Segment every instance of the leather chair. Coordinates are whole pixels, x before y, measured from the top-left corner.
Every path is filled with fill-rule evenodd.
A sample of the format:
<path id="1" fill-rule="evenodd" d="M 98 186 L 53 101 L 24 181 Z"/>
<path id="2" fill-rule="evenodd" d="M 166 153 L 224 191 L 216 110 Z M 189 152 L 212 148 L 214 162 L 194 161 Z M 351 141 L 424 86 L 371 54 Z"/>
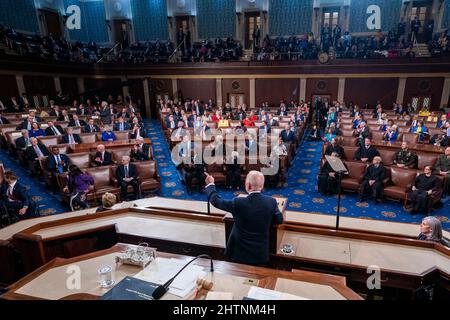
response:
<path id="1" fill-rule="evenodd" d="M 345 190 L 355 192 L 355 191 L 359 193 L 364 174 L 367 167 L 365 163 L 352 161 L 344 161 L 348 171 L 348 175 L 345 175 L 341 180 L 341 186 L 342 190 Z"/>
<path id="2" fill-rule="evenodd" d="M 377 124 L 370 124 L 368 125 L 369 129 L 370 132 L 377 131 L 379 131 L 381 126 L 380 125 L 376 123 Z"/>
<path id="3" fill-rule="evenodd" d="M 89 168 L 90 166 L 90 154 L 89 152 L 85 152 L 83 153 L 79 153 L 69 154 L 67 155 L 71 162 L 71 164 L 73 164 L 80 168 L 80 169 Z"/>
<path id="4" fill-rule="evenodd" d="M 120 194 L 120 188 L 117 183 L 115 179 L 115 172 L 116 166 L 106 166 L 104 167 L 89 168 L 84 171 L 90 175 L 94 178 L 94 189 L 87 193 L 86 197 L 88 201 L 95 201 L 102 198 L 103 194 L 108 192 L 116 195 L 119 200 Z"/>
<path id="5" fill-rule="evenodd" d="M 406 168 L 390 167 L 390 178 L 384 180 L 383 197 L 387 197 L 391 199 L 396 199 L 402 201 L 406 201 L 407 195 L 411 189 L 415 179 L 416 175 L 416 170 L 404 169 Z"/>
<path id="6" fill-rule="evenodd" d="M 122 163 L 122 157 L 125 156 L 129 156 L 130 154 L 130 149 L 132 148 L 128 148 L 126 149 L 118 149 L 110 150 L 112 157 L 113 162 L 120 164 Z"/>
<path id="7" fill-rule="evenodd" d="M 379 152 L 383 162 L 383 165 L 388 167 L 392 165 L 394 160 L 394 158 L 396 151 L 392 150 L 390 150 L 380 149 Z"/>
<path id="8" fill-rule="evenodd" d="M 437 156 L 436 154 L 424 153 L 421 152 L 417 154 L 418 156 L 418 169 L 422 171 L 423 171 L 424 167 L 426 166 L 430 166 L 434 167 L 437 161 Z"/>
<path id="9" fill-rule="evenodd" d="M 44 145 L 48 148 L 53 145 L 56 145 L 62 142 L 62 136 L 45 136 L 43 137 L 39 137 L 38 140 Z"/>
<path id="10" fill-rule="evenodd" d="M 443 176 L 437 175 L 436 174 L 437 179 L 437 183 L 436 190 L 429 196 L 429 200 L 431 201 L 428 212 L 429 214 L 433 209 L 440 201 L 442 197 L 443 193 L 443 187 L 445 178 Z M 409 200 L 407 193 L 405 200 L 405 207 Z"/>
<path id="11" fill-rule="evenodd" d="M 129 140 L 129 135 L 128 131 L 114 131 L 114 133 L 116 136 L 117 140 Z"/>
<path id="12" fill-rule="evenodd" d="M 354 130 L 352 129 L 341 129 L 342 136 L 347 137 L 353 137 L 354 135 Z"/>
<path id="13" fill-rule="evenodd" d="M 339 122 L 342 124 L 352 124 L 352 118 L 346 117 L 342 117 Z"/>
<path id="14" fill-rule="evenodd" d="M 157 168 L 156 161 L 150 160 L 149 161 L 137 162 L 134 163 L 138 172 L 139 179 L 141 192 L 146 191 L 150 191 L 154 192 L 160 190 L 160 178 L 158 174 Z M 129 186 L 129 191 L 132 192 L 132 188 L 133 187 Z"/>
<path id="15" fill-rule="evenodd" d="M 349 130 L 353 130 L 353 125 L 350 121 L 350 123 L 342 123 L 340 127 L 342 129 Z"/>
<path id="16" fill-rule="evenodd" d="M 412 133 L 406 132 L 408 133 L 403 132 L 403 136 L 402 141 L 404 142 L 408 142 L 409 145 L 414 145 L 418 143 L 418 134 L 416 133 Z"/>
<path id="17" fill-rule="evenodd" d="M 96 142 L 96 138 L 95 133 L 83 133 L 85 134 L 80 134 L 81 143 L 84 144 L 91 144 Z"/>
<path id="18" fill-rule="evenodd" d="M 382 131 L 378 131 L 372 130 L 370 134 L 371 134 L 371 139 L 375 141 L 383 141 L 384 132 Z"/>
<path id="19" fill-rule="evenodd" d="M 358 147 L 354 146 L 345 146 L 344 148 L 343 146 L 344 152 L 344 160 L 351 161 L 354 159 L 355 152 L 358 150 Z"/>
<path id="20" fill-rule="evenodd" d="M 398 132 L 401 133 L 409 133 L 411 128 L 411 127 L 406 125 L 402 126 L 398 125 Z"/>
<path id="21" fill-rule="evenodd" d="M 344 136 L 339 140 L 341 140 L 340 144 L 342 147 L 346 146 L 350 146 L 352 147 L 357 146 L 358 141 L 358 137 L 352 137 Z"/>

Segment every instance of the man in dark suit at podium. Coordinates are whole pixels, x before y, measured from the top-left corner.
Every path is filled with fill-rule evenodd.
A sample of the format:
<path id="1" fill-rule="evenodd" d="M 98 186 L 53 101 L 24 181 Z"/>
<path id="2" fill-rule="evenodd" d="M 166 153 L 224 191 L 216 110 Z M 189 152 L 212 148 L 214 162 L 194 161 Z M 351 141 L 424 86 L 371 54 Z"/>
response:
<path id="1" fill-rule="evenodd" d="M 206 186 L 205 190 L 213 206 L 220 209 L 231 213 L 234 219 L 234 223 L 226 249 L 226 255 L 234 262 L 255 265 L 267 265 L 269 258 L 269 239 L 270 229 L 273 224 L 278 224 L 283 222 L 283 216 L 279 210 L 276 200 L 271 197 L 262 194 L 261 191 L 264 187 L 264 175 L 260 172 L 256 171 L 252 171 L 247 175 L 245 186 L 248 196 L 246 197 L 237 197 L 232 200 L 225 200 L 220 197 L 216 190 L 213 177 L 208 174 L 205 180 Z"/>

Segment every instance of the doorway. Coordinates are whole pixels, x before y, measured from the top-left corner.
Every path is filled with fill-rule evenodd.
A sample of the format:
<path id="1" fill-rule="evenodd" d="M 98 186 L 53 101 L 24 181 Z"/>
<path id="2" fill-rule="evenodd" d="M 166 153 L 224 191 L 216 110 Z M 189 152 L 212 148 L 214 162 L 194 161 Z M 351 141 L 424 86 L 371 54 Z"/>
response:
<path id="1" fill-rule="evenodd" d="M 236 108 L 239 105 L 243 105 L 245 102 L 245 94 L 230 93 L 228 99 L 229 102 L 232 108 Z"/>
<path id="2" fill-rule="evenodd" d="M 410 21 L 413 21 L 416 16 L 420 22 L 420 26 L 419 31 L 417 37 L 418 42 L 425 42 L 425 33 L 427 24 L 431 21 L 432 6 L 433 2 L 425 0 L 426 1 L 413 1 L 412 6 L 411 12 Z"/>
<path id="3" fill-rule="evenodd" d="M 259 33 L 259 37 L 258 42 L 260 41 L 261 37 L 261 20 L 260 13 L 258 12 L 246 12 L 245 15 L 245 49 L 249 49 L 253 48 L 253 38 L 254 32 L 258 26 L 260 30 Z M 258 46 L 261 44 L 257 43 L 256 45 Z"/>
<path id="4" fill-rule="evenodd" d="M 130 42 L 130 24 L 131 26 L 130 20 L 126 19 L 121 19 L 117 20 L 113 20 L 113 39 L 114 43 L 121 43 L 123 47 L 124 48 L 129 47 L 128 46 Z"/>
<path id="5" fill-rule="evenodd" d="M 39 12 L 40 14 L 43 19 L 44 34 L 48 35 L 52 34 L 54 37 L 59 38 L 62 36 L 62 23 L 60 15 L 56 12 L 50 10 L 46 10 L 40 9 Z"/>

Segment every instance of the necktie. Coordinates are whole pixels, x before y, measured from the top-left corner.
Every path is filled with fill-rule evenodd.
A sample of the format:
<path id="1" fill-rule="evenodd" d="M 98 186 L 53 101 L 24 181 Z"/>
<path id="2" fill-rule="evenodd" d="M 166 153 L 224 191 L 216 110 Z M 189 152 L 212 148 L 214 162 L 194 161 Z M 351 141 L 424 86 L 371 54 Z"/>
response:
<path id="1" fill-rule="evenodd" d="M 76 126 L 80 126 L 80 124 L 79 120 L 76 120 Z"/>
<path id="2" fill-rule="evenodd" d="M 69 135 L 69 143 L 71 144 L 75 144 L 75 143 L 73 135 Z"/>
<path id="3" fill-rule="evenodd" d="M 104 160 L 104 153 L 102 153 L 101 156 L 101 161 L 103 164 Z"/>
<path id="4" fill-rule="evenodd" d="M 122 123 L 120 123 L 120 131 L 124 131 L 124 124 Z"/>
<path id="5" fill-rule="evenodd" d="M 28 130 L 31 130 L 32 128 L 32 123 L 30 122 L 28 122 Z"/>
<path id="6" fill-rule="evenodd" d="M 43 157 L 43 154 L 38 146 L 34 146 L 34 149 L 38 157 Z"/>
<path id="7" fill-rule="evenodd" d="M 56 159 L 58 170 L 59 173 L 63 173 L 63 166 L 61 164 L 61 159 L 59 155 L 55 157 L 57 158 Z"/>
<path id="8" fill-rule="evenodd" d="M 54 135 L 60 135 L 60 134 L 56 127 L 53 126 L 52 128 L 54 133 L 56 134 Z"/>
<path id="9" fill-rule="evenodd" d="M 13 201 L 12 193 L 12 189 L 13 189 L 11 185 L 8 187 L 7 194 L 7 195 L 10 201 Z"/>
<path id="10" fill-rule="evenodd" d="M 128 178 L 129 177 L 128 166 L 125 166 L 124 170 L 125 168 L 125 177 Z"/>
<path id="11" fill-rule="evenodd" d="M 92 125 L 90 127 L 91 132 L 94 132 L 95 131 Z"/>

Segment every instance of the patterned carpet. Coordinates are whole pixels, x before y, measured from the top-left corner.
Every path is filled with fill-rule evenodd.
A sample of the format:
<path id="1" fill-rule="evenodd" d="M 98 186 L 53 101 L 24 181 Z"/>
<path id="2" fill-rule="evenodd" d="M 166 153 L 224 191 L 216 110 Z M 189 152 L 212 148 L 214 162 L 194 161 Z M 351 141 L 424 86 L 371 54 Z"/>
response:
<path id="1" fill-rule="evenodd" d="M 337 197 L 325 197 L 317 192 L 317 176 L 319 172 L 319 165 L 321 157 L 322 142 L 305 142 L 300 146 L 292 165 L 289 170 L 287 184 L 283 189 L 275 190 L 268 190 L 265 194 L 283 196 L 289 199 L 287 210 L 335 215 L 337 208 Z M 182 183 L 174 165 L 170 159 L 170 152 L 160 125 L 159 121 L 151 121 L 148 125 L 149 136 L 153 142 L 155 155 L 158 161 L 158 167 L 162 183 L 161 196 L 182 199 L 189 199 L 206 201 L 206 194 L 196 193 L 190 196 Z M 422 215 L 413 215 L 403 210 L 402 205 L 392 202 L 388 202 L 376 205 L 372 202 L 358 202 L 357 196 L 352 194 L 346 194 L 342 196 L 341 211 L 342 216 L 412 223 L 421 223 Z M 438 216 L 442 222 L 445 229 L 450 231 L 450 202 L 448 202 L 438 210 L 433 211 L 433 215 Z M 221 189 L 222 198 L 229 199 L 240 193 Z"/>
<path id="2" fill-rule="evenodd" d="M 300 147 L 289 171 L 287 184 L 283 189 L 275 190 L 268 190 L 265 194 L 283 196 L 289 199 L 287 210 L 296 211 L 335 215 L 337 207 L 337 197 L 325 197 L 319 194 L 316 186 L 321 154 L 322 142 L 303 142 Z M 181 182 L 180 177 L 170 157 L 170 152 L 159 121 L 153 120 L 145 123 L 153 143 L 153 150 L 158 163 L 158 168 L 161 179 L 162 188 L 160 192 L 161 196 L 165 197 L 206 201 L 206 195 L 199 193 L 189 195 L 185 187 Z M 403 210 L 401 205 L 390 202 L 376 205 L 371 202 L 365 202 L 359 203 L 356 196 L 352 194 L 342 195 L 341 210 L 342 216 L 412 223 L 419 223 L 423 216 L 419 215 L 413 216 Z M 0 160 L 4 165 L 6 170 L 11 169 L 17 173 L 22 183 L 26 185 L 37 204 L 42 215 L 46 215 L 65 212 L 70 209 L 60 205 L 60 196 L 45 189 L 43 178 L 39 180 L 35 178 L 31 178 L 27 170 L 20 166 L 17 161 L 10 158 L 6 151 L 0 150 Z M 450 200 L 441 208 L 433 212 L 443 223 L 443 227 L 450 232 Z M 240 193 L 221 189 L 221 195 L 226 199 L 230 199 Z"/>

